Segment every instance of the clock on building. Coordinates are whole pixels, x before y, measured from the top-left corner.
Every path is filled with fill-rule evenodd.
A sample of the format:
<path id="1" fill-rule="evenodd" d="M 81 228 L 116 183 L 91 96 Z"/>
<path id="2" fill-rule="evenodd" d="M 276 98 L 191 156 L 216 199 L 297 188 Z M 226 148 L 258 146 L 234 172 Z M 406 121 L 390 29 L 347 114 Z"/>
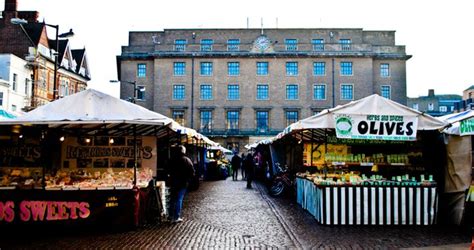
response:
<path id="1" fill-rule="evenodd" d="M 262 35 L 263 36 L 259 36 L 254 42 L 254 48 L 258 51 L 266 51 L 270 46 L 270 41 L 266 36 Z"/>

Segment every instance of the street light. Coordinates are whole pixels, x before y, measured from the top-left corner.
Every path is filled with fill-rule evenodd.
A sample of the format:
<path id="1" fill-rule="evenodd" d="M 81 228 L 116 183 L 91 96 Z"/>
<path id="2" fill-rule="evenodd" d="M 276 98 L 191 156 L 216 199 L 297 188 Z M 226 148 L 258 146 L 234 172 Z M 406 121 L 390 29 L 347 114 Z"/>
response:
<path id="1" fill-rule="evenodd" d="M 66 38 L 74 36 L 74 33 L 71 28 L 69 31 L 65 33 L 59 34 L 59 25 L 55 25 L 49 24 L 43 22 L 43 24 L 49 27 L 56 29 L 55 38 L 56 46 L 55 51 L 56 51 L 55 55 L 54 66 L 54 75 L 53 96 L 53 100 L 56 100 L 58 95 L 57 94 L 58 90 L 57 89 L 57 76 L 58 66 L 59 46 L 59 38 Z M 21 25 L 21 27 L 23 27 L 22 25 L 28 24 L 28 21 L 24 19 L 16 18 L 12 18 L 11 21 L 12 24 Z"/>
<path id="2" fill-rule="evenodd" d="M 145 91 L 145 87 L 137 87 L 136 82 L 137 81 L 130 82 L 132 81 L 126 81 L 110 80 L 111 83 L 118 83 L 116 82 L 132 84 L 133 86 L 133 97 L 128 99 L 130 102 L 135 103 L 136 103 L 137 98 L 138 94 L 138 91 L 144 92 Z"/>

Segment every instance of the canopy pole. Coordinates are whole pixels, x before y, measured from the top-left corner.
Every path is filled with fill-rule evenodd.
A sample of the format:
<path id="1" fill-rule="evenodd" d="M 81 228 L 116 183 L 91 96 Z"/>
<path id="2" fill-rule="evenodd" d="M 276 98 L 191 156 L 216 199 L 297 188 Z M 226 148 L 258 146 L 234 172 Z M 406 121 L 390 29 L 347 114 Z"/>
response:
<path id="1" fill-rule="evenodd" d="M 43 191 L 46 187 L 45 176 L 46 169 L 45 164 L 45 155 L 43 150 L 42 149 L 41 158 L 42 172 L 42 181 L 41 183 Z M 40 144 L 43 148 L 47 148 L 49 147 L 45 147 L 44 143 L 45 137 L 45 132 L 42 127 L 41 132 L 41 137 Z"/>
<path id="2" fill-rule="evenodd" d="M 137 135 L 136 126 L 134 123 L 133 127 L 134 139 L 134 175 L 133 186 L 136 187 L 137 181 L 137 171 L 138 161 L 137 148 L 138 150 L 137 143 Z"/>
<path id="3" fill-rule="evenodd" d="M 325 138 L 324 140 L 325 154 L 327 154 L 327 128 L 325 128 L 324 131 L 324 138 Z M 326 156 L 324 156 L 324 177 L 327 178 L 328 166 L 328 165 L 326 161 Z"/>
<path id="4" fill-rule="evenodd" d="M 314 138 L 313 129 L 311 129 L 311 147 L 310 156 L 311 160 L 310 161 L 311 165 L 309 166 L 313 167 L 313 149 L 314 151 L 313 146 Z M 304 148 L 304 143 L 303 146 Z"/>

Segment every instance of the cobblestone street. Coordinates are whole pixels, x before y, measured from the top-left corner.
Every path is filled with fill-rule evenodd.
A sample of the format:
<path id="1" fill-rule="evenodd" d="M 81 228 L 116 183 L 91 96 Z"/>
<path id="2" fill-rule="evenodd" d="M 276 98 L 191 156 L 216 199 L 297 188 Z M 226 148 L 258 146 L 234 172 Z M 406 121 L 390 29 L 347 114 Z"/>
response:
<path id="1" fill-rule="evenodd" d="M 254 185 L 254 189 L 246 189 L 244 181 L 232 181 L 230 178 L 224 181 L 202 182 L 199 190 L 192 192 L 186 197 L 184 207 L 184 222 L 177 224 L 164 223 L 159 225 L 149 225 L 129 232 L 63 232 L 59 235 L 36 236 L 32 235 L 18 240 L 1 238 L 0 249 L 19 248 L 55 248 L 59 249 L 80 248 L 241 248 L 313 248 L 333 249 L 398 248 L 421 247 L 463 243 L 467 247 L 471 239 L 468 232 L 462 232 L 457 228 L 435 227 L 401 227 L 337 226 L 331 227 L 318 225 L 314 218 L 288 198 L 272 198 L 267 196 L 265 188 L 260 185 Z"/>

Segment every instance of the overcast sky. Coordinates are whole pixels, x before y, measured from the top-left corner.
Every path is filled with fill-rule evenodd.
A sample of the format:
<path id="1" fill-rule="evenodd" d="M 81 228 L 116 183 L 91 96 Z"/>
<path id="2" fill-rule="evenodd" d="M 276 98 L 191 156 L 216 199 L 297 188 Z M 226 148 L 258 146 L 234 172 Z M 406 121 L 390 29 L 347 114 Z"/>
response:
<path id="1" fill-rule="evenodd" d="M 424 1 L 402 0 L 340 0 L 336 1 L 304 0 L 240 0 L 236 1 L 216 0 L 186 0 L 176 1 L 154 0 L 115 1 L 87 0 L 18 0 L 20 10 L 36 10 L 40 12 L 40 18 L 51 24 L 58 24 L 61 32 L 67 32 L 72 27 L 76 35 L 71 39 L 72 48 L 86 48 L 92 80 L 88 86 L 118 96 L 118 84 L 110 84 L 108 80 L 117 79 L 116 66 L 116 56 L 121 53 L 121 46 L 128 45 L 128 31 L 160 31 L 173 28 L 246 28 L 248 17 L 250 21 L 250 28 L 260 28 L 262 17 L 264 28 L 275 28 L 278 17 L 278 28 L 362 28 L 366 30 L 396 30 L 396 45 L 405 45 L 407 54 L 414 56 L 407 62 L 407 85 L 409 98 L 426 95 L 429 88 L 434 88 L 437 94 L 461 94 L 464 89 L 474 84 L 474 28 L 474 2 L 470 0 L 457 0 L 453 1 L 439 0 Z M 4 0 L 0 0 L 1 9 L 4 5 Z M 52 29 L 49 34 L 54 34 Z"/>

